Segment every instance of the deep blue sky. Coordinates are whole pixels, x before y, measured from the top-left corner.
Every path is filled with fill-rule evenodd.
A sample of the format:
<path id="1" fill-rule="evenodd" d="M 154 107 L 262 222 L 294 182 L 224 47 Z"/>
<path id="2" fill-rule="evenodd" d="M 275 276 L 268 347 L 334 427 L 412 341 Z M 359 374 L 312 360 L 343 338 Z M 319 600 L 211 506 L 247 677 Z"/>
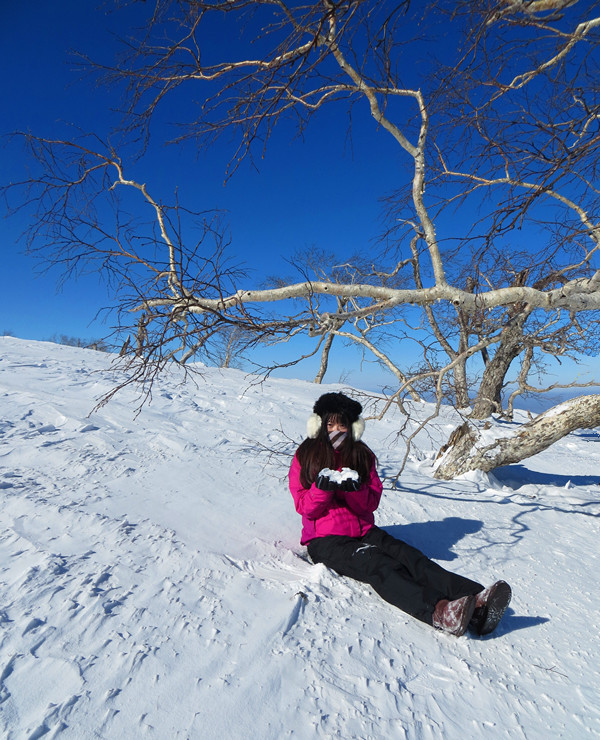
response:
<path id="1" fill-rule="evenodd" d="M 96 47 L 103 34 L 103 15 L 92 11 L 94 4 L 67 0 L 51 3 L 36 0 L 26 3 L 10 0 L 0 5 L 0 55 L 3 73 L 0 78 L 2 103 L 1 130 L 3 135 L 17 130 L 52 136 L 65 125 L 58 122 L 78 123 L 83 127 L 104 121 L 103 111 L 108 99 L 102 90 L 92 89 L 89 82 L 80 83 L 69 62 L 69 49 L 88 46 Z M 100 335 L 104 329 L 88 325 L 98 310 L 106 301 L 104 293 L 93 279 L 67 284 L 62 292 L 57 293 L 57 272 L 38 278 L 38 268 L 32 260 L 23 254 L 24 244 L 17 241 L 25 225 L 19 216 L 2 220 L 2 245 L 4 269 L 0 277 L 0 329 L 24 338 L 45 339 L 56 333 L 87 337 Z M 27 165 L 21 148 L 13 140 L 2 141 L 1 179 L 3 183 L 24 179 Z"/>
<path id="2" fill-rule="evenodd" d="M 250 265 L 257 280 L 268 274 L 294 274 L 285 259 L 308 247 L 319 246 L 344 257 L 359 249 L 370 248 L 381 227 L 379 198 L 397 184 L 390 163 L 407 164 L 389 135 L 376 131 L 369 116 L 354 115 L 352 143 L 345 134 L 346 114 L 339 110 L 337 119 L 326 109 L 302 141 L 294 138 L 292 130 L 278 132 L 268 148 L 266 158 L 255 160 L 256 168 L 247 163 L 225 184 L 223 174 L 232 151 L 227 139 L 199 156 L 189 148 L 158 146 L 159 138 L 173 133 L 166 127 L 155 136 L 152 157 L 131 164 L 128 174 L 146 182 L 150 191 L 167 200 L 177 186 L 182 201 L 193 208 L 226 208 L 233 239 L 233 253 Z M 122 31 L 128 12 L 107 13 L 92 2 L 73 0 L 18 2 L 14 0 L 0 5 L 0 51 L 2 63 L 2 133 L 29 131 L 40 136 L 69 135 L 69 124 L 107 136 L 118 117 L 109 111 L 119 100 L 80 71 L 72 52 L 79 50 L 98 60 L 112 61 L 118 47 L 111 34 Z M 24 244 L 16 242 L 25 225 L 21 217 L 3 219 L 1 236 L 5 267 L 0 278 L 0 332 L 9 331 L 22 338 L 44 339 L 58 333 L 82 337 L 101 337 L 107 326 L 93 320 L 98 310 L 107 304 L 106 292 L 95 276 L 80 278 L 57 289 L 58 272 L 40 275 L 38 266 L 24 252 Z M 27 170 L 22 149 L 11 140 L 3 142 L 1 182 L 21 180 Z"/>
<path id="3" fill-rule="evenodd" d="M 302 140 L 294 139 L 293 130 L 281 128 L 270 143 L 265 158 L 256 160 L 256 170 L 247 161 L 225 185 L 222 178 L 233 149 L 227 139 L 199 155 L 190 147 L 163 146 L 159 143 L 173 134 L 165 124 L 154 134 L 150 156 L 129 164 L 128 175 L 145 183 L 159 199 L 168 200 L 177 186 L 182 203 L 198 210 L 217 208 L 226 209 L 233 239 L 233 255 L 251 265 L 253 287 L 266 275 L 294 274 L 285 259 L 313 245 L 336 253 L 340 260 L 358 250 L 370 250 L 381 228 L 381 207 L 378 199 L 399 185 L 407 159 L 389 135 L 376 129 L 365 108 L 354 107 L 352 142 L 346 136 L 347 114 L 341 109 L 325 108 Z M 41 136 L 76 136 L 75 126 L 106 138 L 119 117 L 111 111 L 119 99 L 80 71 L 72 51 L 81 51 L 100 61 L 113 62 L 118 46 L 112 35 L 126 32 L 133 11 L 107 12 L 113 5 L 79 0 L 6 0 L 0 4 L 1 106 L 0 134 L 25 130 Z M 0 221 L 3 269 L 0 275 L 0 333 L 7 331 L 24 338 L 46 339 L 57 333 L 92 339 L 107 334 L 107 325 L 94 320 L 98 311 L 109 303 L 105 289 L 94 274 L 71 281 L 58 290 L 58 272 L 39 275 L 39 269 L 17 240 L 26 224 L 20 216 Z M 365 387 L 376 387 L 383 375 L 368 364 L 360 369 L 356 358 L 343 353 L 327 379 L 335 382 L 350 365 L 355 371 L 349 380 Z M 27 164 L 20 147 L 5 137 L 0 163 L 0 182 L 17 181 L 25 176 Z M 289 370 L 287 375 L 313 377 L 314 366 Z M 168 120 L 167 111 L 162 110 L 160 120 Z"/>

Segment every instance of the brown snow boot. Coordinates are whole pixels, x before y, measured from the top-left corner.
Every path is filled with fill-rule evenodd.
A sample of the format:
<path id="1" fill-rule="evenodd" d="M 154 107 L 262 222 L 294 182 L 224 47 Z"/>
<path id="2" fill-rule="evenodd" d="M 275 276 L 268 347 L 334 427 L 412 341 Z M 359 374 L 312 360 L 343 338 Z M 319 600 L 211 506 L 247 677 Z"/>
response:
<path id="1" fill-rule="evenodd" d="M 469 595 L 452 601 L 444 600 L 439 601 L 435 608 L 433 616 L 433 626 L 450 634 L 458 637 L 464 634 L 474 613 L 476 602 L 476 596 Z"/>
<path id="2" fill-rule="evenodd" d="M 512 594 L 511 588 L 508 583 L 502 581 L 498 581 L 476 595 L 476 603 L 474 612 L 469 627 L 475 631 L 478 635 L 485 635 L 491 633 L 498 625 L 510 602 Z"/>

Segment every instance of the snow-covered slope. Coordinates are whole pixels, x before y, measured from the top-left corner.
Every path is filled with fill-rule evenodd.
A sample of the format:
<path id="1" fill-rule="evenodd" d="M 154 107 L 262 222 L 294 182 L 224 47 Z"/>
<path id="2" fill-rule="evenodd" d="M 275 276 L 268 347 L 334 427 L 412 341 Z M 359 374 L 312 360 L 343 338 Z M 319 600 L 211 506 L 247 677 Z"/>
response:
<path id="1" fill-rule="evenodd" d="M 433 437 L 423 434 L 401 480 L 401 490 L 386 489 L 377 522 L 448 567 L 488 584 L 501 576 L 513 585 L 513 603 L 498 630 L 487 638 L 450 638 L 384 604 L 364 586 L 310 564 L 299 544 L 300 522 L 285 483 L 288 464 L 316 396 L 333 387 L 272 379 L 254 386 L 244 373 L 207 368 L 196 384 L 177 385 L 177 376 L 160 378 L 152 402 L 135 418 L 135 394 L 125 390 L 103 409 L 88 416 L 97 398 L 111 387 L 108 355 L 45 343 L 0 338 L 0 733 L 7 738 L 155 738 L 162 739 L 281 738 L 588 738 L 600 736 L 600 681 L 598 520 L 600 509 L 600 438 L 590 431 L 572 435 L 540 456 L 492 475 L 438 483 L 429 472 L 434 448 L 453 426 L 450 416 L 441 419 Z M 364 439 L 378 453 L 381 474 L 394 475 L 404 451 L 394 438 L 403 419 L 391 417 L 368 424 Z"/>

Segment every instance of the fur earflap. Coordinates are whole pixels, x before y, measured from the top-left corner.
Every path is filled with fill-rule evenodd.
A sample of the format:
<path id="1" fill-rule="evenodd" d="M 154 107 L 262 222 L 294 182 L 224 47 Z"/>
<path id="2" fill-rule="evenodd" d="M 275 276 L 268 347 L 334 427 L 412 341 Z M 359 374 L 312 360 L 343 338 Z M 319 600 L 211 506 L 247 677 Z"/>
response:
<path id="1" fill-rule="evenodd" d="M 352 436 L 355 441 L 360 440 L 364 432 L 365 426 L 365 422 L 361 415 L 352 425 Z"/>
<path id="2" fill-rule="evenodd" d="M 307 421 L 307 436 L 312 439 L 315 439 L 318 435 L 321 428 L 322 423 L 322 419 L 318 414 L 312 413 Z"/>

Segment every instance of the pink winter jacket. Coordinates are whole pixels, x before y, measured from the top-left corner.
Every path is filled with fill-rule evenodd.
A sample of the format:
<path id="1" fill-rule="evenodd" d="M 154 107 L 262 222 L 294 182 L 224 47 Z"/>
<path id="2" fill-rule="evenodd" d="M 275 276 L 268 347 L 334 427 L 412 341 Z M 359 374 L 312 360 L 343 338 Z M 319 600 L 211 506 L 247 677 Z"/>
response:
<path id="1" fill-rule="evenodd" d="M 297 512 L 302 515 L 303 526 L 301 544 L 305 545 L 312 539 L 329 535 L 344 535 L 354 537 L 363 537 L 374 525 L 374 512 L 379 504 L 382 492 L 382 484 L 373 463 L 369 477 L 357 491 L 348 492 L 336 491 L 323 491 L 317 488 L 314 483 L 307 489 L 303 487 L 300 481 L 300 465 L 295 455 L 289 473 L 289 484 Z"/>

